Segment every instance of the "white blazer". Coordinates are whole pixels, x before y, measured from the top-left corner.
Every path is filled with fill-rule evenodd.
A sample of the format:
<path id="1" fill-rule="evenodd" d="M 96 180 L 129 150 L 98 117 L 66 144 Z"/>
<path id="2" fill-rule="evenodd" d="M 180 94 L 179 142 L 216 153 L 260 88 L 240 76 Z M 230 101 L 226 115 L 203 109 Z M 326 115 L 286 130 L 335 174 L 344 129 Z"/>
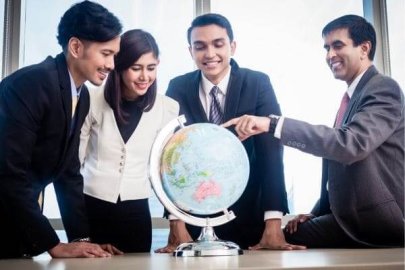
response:
<path id="1" fill-rule="evenodd" d="M 150 151 L 154 140 L 158 132 L 171 120 L 178 116 L 179 106 L 177 102 L 168 97 L 158 94 L 153 108 L 148 112 L 144 112 L 136 129 L 125 145 L 118 128 L 113 111 L 104 98 L 104 87 L 90 90 L 90 109 L 82 128 L 79 155 L 82 166 L 81 170 L 84 180 L 84 193 L 93 197 L 113 203 L 117 202 L 119 196 L 122 201 L 129 200 L 143 199 L 151 196 L 151 186 L 149 182 L 147 171 Z"/>

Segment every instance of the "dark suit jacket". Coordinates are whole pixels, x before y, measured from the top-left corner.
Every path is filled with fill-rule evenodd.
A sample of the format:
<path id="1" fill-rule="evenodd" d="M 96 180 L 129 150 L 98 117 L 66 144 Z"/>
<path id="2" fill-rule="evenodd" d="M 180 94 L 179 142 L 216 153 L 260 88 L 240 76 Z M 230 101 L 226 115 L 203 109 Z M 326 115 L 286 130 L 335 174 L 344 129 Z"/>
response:
<path id="1" fill-rule="evenodd" d="M 243 143 L 248 155 L 250 163 L 250 177 L 246 188 L 240 199 L 229 208 L 236 214 L 236 219 L 228 224 L 215 228 L 217 235 L 223 239 L 237 242 L 242 248 L 246 248 L 250 245 L 257 244 L 261 237 L 264 227 L 264 211 L 273 210 L 280 211 L 284 213 L 288 212 L 287 198 L 285 188 L 283 166 L 283 153 L 282 146 L 278 140 L 264 134 L 250 138 Z M 231 59 L 231 76 L 225 100 L 224 121 L 247 114 L 265 116 L 272 114 L 280 115 L 280 108 L 268 76 L 263 73 L 239 67 L 235 61 Z M 198 70 L 175 78 L 171 80 L 166 94 L 180 103 L 180 113 L 185 115 L 188 125 L 195 123 L 209 122 L 199 98 L 199 89 L 202 72 Z"/>
<path id="2" fill-rule="evenodd" d="M 404 131 L 404 96 L 398 84 L 393 80 L 378 73 L 372 65 L 363 76 L 354 92 L 344 117 L 343 126 L 339 129 L 311 125 L 304 122 L 286 118 L 282 130 L 281 139 L 282 143 L 323 158 L 322 188 L 320 202 L 314 210 L 314 214 L 321 215 L 332 213 L 341 227 L 351 238 L 360 243 L 370 246 L 404 246 L 404 144 L 405 140 Z"/>
<path id="3" fill-rule="evenodd" d="M 69 239 L 88 236 L 87 220 L 84 212 L 83 189 L 83 180 L 79 171 L 78 149 L 80 128 L 88 112 L 89 104 L 89 97 L 87 89 L 83 87 L 76 112 L 76 121 L 70 136 L 72 102 L 70 80 L 64 55 L 60 54 L 55 58 L 49 57 L 41 63 L 20 69 L 3 80 L 0 85 L 0 238 L 2 242 L 0 250 L 0 257 L 15 257 L 24 254 L 35 255 L 50 249 L 59 242 L 58 238 L 47 219 L 41 212 L 38 203 L 38 195 L 45 186 L 53 181 L 58 200 L 63 222 Z"/>

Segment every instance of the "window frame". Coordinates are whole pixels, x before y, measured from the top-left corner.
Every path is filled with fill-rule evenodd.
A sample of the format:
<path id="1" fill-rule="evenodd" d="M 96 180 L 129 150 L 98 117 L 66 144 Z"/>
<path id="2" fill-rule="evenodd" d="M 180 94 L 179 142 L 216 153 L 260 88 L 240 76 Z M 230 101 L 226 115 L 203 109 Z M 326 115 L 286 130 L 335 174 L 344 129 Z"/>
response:
<path id="1" fill-rule="evenodd" d="M 23 46 L 23 39 L 24 29 L 21 29 L 24 14 L 25 0 L 4 0 L 4 24 L 3 41 L 2 64 L 2 71 L 1 78 L 3 78 L 20 68 L 20 58 L 21 46 Z M 391 76 L 390 58 L 387 19 L 387 13 L 386 0 L 363 0 L 364 17 L 375 26 L 377 34 L 377 42 L 382 45 L 377 47 L 376 54 L 376 58 L 374 62 L 377 68 L 386 75 Z M 193 13 L 197 16 L 211 11 L 211 0 L 194 0 Z M 154 217 L 152 221 L 154 228 L 168 228 L 168 223 L 166 219 Z M 62 228 L 61 218 L 50 219 L 51 223 L 58 229 Z"/>

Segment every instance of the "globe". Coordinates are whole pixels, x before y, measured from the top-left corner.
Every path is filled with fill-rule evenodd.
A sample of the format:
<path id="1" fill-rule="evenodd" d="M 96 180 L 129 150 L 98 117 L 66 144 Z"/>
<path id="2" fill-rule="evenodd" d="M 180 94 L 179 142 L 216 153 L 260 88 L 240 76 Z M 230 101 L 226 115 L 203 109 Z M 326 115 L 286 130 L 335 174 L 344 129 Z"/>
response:
<path id="1" fill-rule="evenodd" d="M 235 214 L 227 208 L 237 201 L 246 187 L 249 175 L 249 161 L 243 145 L 235 135 L 221 126 L 205 123 L 201 123 L 185 126 L 186 120 L 183 115 L 171 121 L 159 131 L 155 139 L 151 150 L 149 164 L 149 178 L 157 197 L 168 211 L 186 223 L 202 227 L 201 233 L 197 240 L 180 244 L 173 253 L 174 256 L 227 256 L 244 254 L 239 246 L 233 242 L 220 239 L 215 235 L 214 227 L 224 224 L 236 218 Z M 211 218 L 208 215 L 217 213 L 220 212 L 224 213 Z"/>
<path id="2" fill-rule="evenodd" d="M 204 123 L 199 123 L 184 127 L 177 131 L 169 140 L 163 149 L 161 160 L 161 176 L 163 188 L 167 195 L 174 204 L 181 209 L 190 213 L 203 215 L 216 213 L 222 211 L 234 203 L 241 195 L 246 187 L 249 174 L 249 164 L 246 152 L 243 146 L 235 135 L 226 129 L 214 124 Z"/>

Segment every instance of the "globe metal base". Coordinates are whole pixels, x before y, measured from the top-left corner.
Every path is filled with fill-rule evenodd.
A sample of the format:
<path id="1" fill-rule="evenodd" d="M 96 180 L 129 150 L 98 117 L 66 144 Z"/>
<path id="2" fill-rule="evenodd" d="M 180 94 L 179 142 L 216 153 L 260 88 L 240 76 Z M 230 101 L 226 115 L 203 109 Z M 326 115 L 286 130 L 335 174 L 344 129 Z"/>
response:
<path id="1" fill-rule="evenodd" d="M 202 231 L 197 241 L 193 242 L 184 243 L 178 246 L 174 252 L 173 251 L 173 256 L 180 257 L 193 257 L 216 256 L 229 256 L 242 255 L 243 251 L 238 245 L 234 243 L 229 241 L 225 241 L 218 239 L 214 232 L 213 227 L 207 226 L 202 228 Z"/>
<path id="2" fill-rule="evenodd" d="M 241 255 L 243 254 L 243 250 L 239 248 L 239 246 L 232 242 L 226 241 L 222 241 L 218 241 L 208 242 L 196 242 L 184 243 L 177 247 L 177 249 L 173 252 L 173 256 L 180 257 L 194 257 L 215 256 L 230 256 Z"/>

